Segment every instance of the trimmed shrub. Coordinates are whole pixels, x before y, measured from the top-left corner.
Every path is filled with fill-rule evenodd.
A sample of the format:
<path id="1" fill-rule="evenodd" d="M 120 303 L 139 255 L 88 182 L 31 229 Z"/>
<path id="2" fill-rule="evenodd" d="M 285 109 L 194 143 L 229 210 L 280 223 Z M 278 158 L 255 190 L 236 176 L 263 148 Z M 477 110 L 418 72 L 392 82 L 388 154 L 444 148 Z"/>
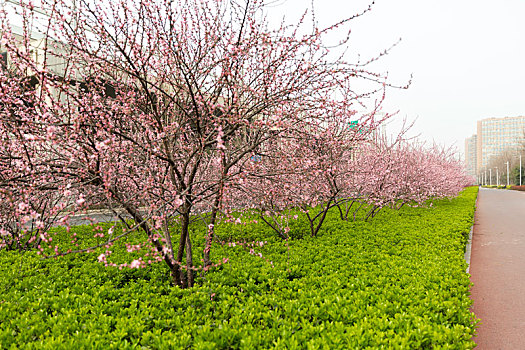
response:
<path id="1" fill-rule="evenodd" d="M 198 287 L 184 290 L 166 283 L 169 271 L 161 264 L 151 265 L 144 269 L 121 269 L 104 266 L 97 261 L 96 254 L 67 256 L 54 260 L 43 260 L 31 251 L 22 255 L 12 252 L 0 252 L 0 342 L 3 348 L 76 349 L 80 348 L 147 349 L 247 349 L 288 348 L 292 349 L 419 348 L 471 349 L 475 345 L 471 339 L 477 321 L 470 311 L 469 282 L 463 253 L 473 219 L 477 188 L 468 188 L 454 200 L 441 200 L 426 208 L 405 207 L 398 211 L 384 210 L 371 222 L 346 222 L 339 220 L 336 211 L 331 212 L 318 237 L 284 241 L 273 239 L 273 232 L 266 232 L 267 243 L 249 249 L 240 245 L 225 244 L 217 248 L 216 259 L 228 258 L 229 262 L 202 276 Z M 243 236 L 256 237 L 261 224 L 253 224 L 231 233 L 231 239 L 239 241 Z M 117 262 L 130 260 L 123 244 L 113 247 L 112 258 Z M 87 235 L 88 227 L 78 227 L 78 235 Z"/>

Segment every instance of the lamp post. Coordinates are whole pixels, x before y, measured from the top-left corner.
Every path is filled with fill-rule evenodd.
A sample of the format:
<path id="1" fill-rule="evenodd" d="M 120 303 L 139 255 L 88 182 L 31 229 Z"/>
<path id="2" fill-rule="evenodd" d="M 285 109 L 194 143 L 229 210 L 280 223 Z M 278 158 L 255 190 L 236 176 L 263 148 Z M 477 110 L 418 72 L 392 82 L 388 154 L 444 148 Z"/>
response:
<path id="1" fill-rule="evenodd" d="M 499 186 L 499 171 L 498 167 L 494 167 L 496 168 L 496 178 L 497 176 L 496 181 L 497 179 L 496 183 L 498 188 Z"/>
<path id="2" fill-rule="evenodd" d="M 487 183 L 487 174 L 486 169 L 485 167 L 484 176 L 484 180 L 485 178 L 484 184 L 486 187 Z"/>
<path id="3" fill-rule="evenodd" d="M 520 155 L 520 187 L 521 185 L 521 153 Z"/>
<path id="4" fill-rule="evenodd" d="M 506 175 L 507 181 L 506 181 L 507 183 L 507 188 L 509 185 L 509 163 L 507 160 L 506 164 L 507 176 Z"/>
<path id="5" fill-rule="evenodd" d="M 492 171 L 491 167 L 489 170 L 489 185 L 492 186 L 492 176 L 491 169 Z"/>

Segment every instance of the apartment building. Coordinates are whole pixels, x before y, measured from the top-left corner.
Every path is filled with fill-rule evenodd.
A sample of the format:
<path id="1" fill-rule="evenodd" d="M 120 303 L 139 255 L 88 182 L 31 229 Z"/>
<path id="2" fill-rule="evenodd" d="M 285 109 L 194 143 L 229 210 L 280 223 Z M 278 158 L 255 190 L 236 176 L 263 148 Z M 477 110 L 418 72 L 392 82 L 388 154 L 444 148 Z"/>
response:
<path id="1" fill-rule="evenodd" d="M 482 169 L 488 166 L 493 159 L 508 151 L 515 152 L 524 145 L 525 139 L 525 116 L 517 116 L 519 117 L 487 118 L 477 122 L 477 134 L 470 137 L 465 140 L 465 163 L 467 171 L 472 175 L 479 174 Z"/>
<path id="2" fill-rule="evenodd" d="M 476 169 L 477 159 L 477 135 L 475 134 L 465 140 L 465 168 L 468 175 L 475 177 L 477 173 Z"/>

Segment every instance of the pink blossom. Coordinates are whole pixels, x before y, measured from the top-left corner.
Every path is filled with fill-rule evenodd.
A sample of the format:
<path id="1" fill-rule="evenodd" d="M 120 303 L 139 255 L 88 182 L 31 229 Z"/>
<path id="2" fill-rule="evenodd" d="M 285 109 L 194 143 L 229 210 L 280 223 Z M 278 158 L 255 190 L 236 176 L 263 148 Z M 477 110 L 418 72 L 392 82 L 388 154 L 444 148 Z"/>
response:
<path id="1" fill-rule="evenodd" d="M 180 207 L 184 202 L 183 201 L 180 197 L 176 197 L 173 202 L 173 206 L 176 208 Z"/>
<path id="2" fill-rule="evenodd" d="M 37 136 L 30 134 L 24 134 L 23 136 L 25 140 L 32 141 L 37 140 Z"/>
<path id="3" fill-rule="evenodd" d="M 85 198 L 84 200 L 82 193 L 76 201 L 77 206 L 78 205 L 83 205 L 81 204 L 85 203 Z"/>
<path id="4" fill-rule="evenodd" d="M 29 205 L 26 203 L 22 202 L 18 204 L 18 209 L 23 212 L 23 211 L 27 211 L 25 210 L 29 209 Z"/>
<path id="5" fill-rule="evenodd" d="M 47 131 L 47 137 L 50 139 L 54 139 L 55 137 L 55 133 L 57 129 L 56 128 L 54 125 L 49 125 L 47 128 L 46 133 Z"/>

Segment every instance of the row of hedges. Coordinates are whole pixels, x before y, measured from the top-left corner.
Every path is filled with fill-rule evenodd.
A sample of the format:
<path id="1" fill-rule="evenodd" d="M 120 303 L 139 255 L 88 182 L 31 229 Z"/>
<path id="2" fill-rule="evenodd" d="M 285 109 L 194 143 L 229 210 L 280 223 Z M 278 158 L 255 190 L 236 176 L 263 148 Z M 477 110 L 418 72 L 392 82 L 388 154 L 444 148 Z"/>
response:
<path id="1" fill-rule="evenodd" d="M 521 191 L 525 191 L 525 185 L 520 186 L 516 185 L 508 185 L 510 186 L 502 185 L 499 186 L 495 185 L 487 185 L 481 187 L 487 188 L 506 189 Z"/>
<path id="2" fill-rule="evenodd" d="M 512 186 L 501 185 L 497 186 L 499 185 L 484 185 L 486 186 L 481 186 L 485 188 L 502 189 L 511 189 Z"/>
<path id="3" fill-rule="evenodd" d="M 255 255 L 238 244 L 234 247 L 227 244 L 216 250 L 216 259 L 228 258 L 229 262 L 202 277 L 198 287 L 185 290 L 166 284 L 167 267 L 156 263 L 144 269 L 122 269 L 105 267 L 97 261 L 96 254 L 66 256 L 56 260 L 42 260 L 34 253 L 0 252 L 0 343 L 3 348 L 73 349 L 78 348 L 103 349 L 180 349 L 277 348 L 281 349 L 436 348 L 464 349 L 473 347 L 472 337 L 476 321 L 470 312 L 469 281 L 463 254 L 473 217 L 477 188 L 468 188 L 456 199 L 439 201 L 429 208 L 404 208 L 399 211 L 384 210 L 373 222 L 342 222 L 334 211 L 318 237 L 279 241 L 269 231 L 266 244 L 258 245 Z M 238 240 L 263 228 L 256 223 L 223 234 L 223 239 Z M 124 247 L 113 246 L 112 259 L 130 260 Z M 88 235 L 89 227 L 77 227 L 78 236 Z"/>

